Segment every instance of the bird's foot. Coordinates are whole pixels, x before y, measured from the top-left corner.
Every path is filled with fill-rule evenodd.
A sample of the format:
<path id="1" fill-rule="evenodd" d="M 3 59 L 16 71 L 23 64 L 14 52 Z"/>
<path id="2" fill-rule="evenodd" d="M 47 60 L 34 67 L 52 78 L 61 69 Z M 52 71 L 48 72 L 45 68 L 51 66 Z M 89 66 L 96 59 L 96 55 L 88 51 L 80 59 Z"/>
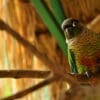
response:
<path id="1" fill-rule="evenodd" d="M 91 76 L 91 72 L 87 71 L 83 74 L 79 73 L 69 73 L 71 74 L 69 75 L 76 76 L 79 77 L 77 76 L 81 77 L 85 77 L 90 78 Z"/>
<path id="2" fill-rule="evenodd" d="M 90 75 L 88 71 L 86 71 L 85 74 L 89 79 Z"/>
<path id="3" fill-rule="evenodd" d="M 86 71 L 85 74 L 87 77 L 88 78 L 90 78 L 92 74 L 90 71 Z"/>

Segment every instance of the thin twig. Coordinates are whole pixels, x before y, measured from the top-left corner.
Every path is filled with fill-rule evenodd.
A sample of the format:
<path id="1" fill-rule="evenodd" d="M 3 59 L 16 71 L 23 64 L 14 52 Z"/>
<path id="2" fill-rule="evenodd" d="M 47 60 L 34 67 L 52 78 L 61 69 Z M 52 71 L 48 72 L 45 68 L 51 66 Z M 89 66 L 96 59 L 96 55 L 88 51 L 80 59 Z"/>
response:
<path id="1" fill-rule="evenodd" d="M 22 97 L 26 95 L 39 89 L 55 81 L 59 80 L 60 79 L 56 76 L 57 77 L 54 76 L 52 77 L 51 77 L 43 81 L 36 85 L 24 90 L 17 93 L 11 96 L 4 98 L 0 99 L 1 100 L 14 100 Z"/>
<path id="2" fill-rule="evenodd" d="M 32 70 L 0 70 L 0 78 L 18 78 L 16 79 L 21 78 L 44 78 L 48 77 L 51 73 L 50 71 L 46 71 Z"/>

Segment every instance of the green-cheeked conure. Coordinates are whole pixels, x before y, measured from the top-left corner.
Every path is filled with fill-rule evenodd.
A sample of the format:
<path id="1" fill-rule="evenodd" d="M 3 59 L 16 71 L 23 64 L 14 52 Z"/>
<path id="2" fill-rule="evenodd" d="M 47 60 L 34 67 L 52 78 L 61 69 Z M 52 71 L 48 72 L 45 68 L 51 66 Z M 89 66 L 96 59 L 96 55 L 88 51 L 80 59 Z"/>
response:
<path id="1" fill-rule="evenodd" d="M 71 69 L 72 73 L 86 74 L 89 75 L 89 71 L 91 73 L 95 73 L 100 71 L 100 33 L 93 32 L 93 31 L 85 27 L 82 23 L 77 20 L 72 18 L 67 18 L 69 19 L 64 20 L 61 27 L 64 32 L 66 40 L 66 42 L 68 45 L 68 56 L 69 62 Z"/>

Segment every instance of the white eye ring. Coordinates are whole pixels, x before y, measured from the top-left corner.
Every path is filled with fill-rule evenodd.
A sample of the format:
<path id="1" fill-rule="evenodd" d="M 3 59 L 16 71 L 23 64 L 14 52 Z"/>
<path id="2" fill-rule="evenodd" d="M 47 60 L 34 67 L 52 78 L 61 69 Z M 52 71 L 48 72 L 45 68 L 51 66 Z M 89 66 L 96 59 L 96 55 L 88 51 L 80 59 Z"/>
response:
<path id="1" fill-rule="evenodd" d="M 74 21 L 72 25 L 74 27 L 76 27 L 76 23 Z"/>

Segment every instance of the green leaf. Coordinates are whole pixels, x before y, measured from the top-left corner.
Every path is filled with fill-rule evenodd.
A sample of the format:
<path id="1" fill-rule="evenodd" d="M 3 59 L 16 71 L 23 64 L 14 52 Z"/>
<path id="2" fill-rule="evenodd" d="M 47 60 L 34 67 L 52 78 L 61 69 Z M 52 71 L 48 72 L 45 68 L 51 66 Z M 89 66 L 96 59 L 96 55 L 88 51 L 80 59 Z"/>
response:
<path id="1" fill-rule="evenodd" d="M 70 67 L 72 73 L 78 73 L 77 64 L 76 66 L 76 61 L 75 57 L 74 52 L 73 53 L 71 49 L 68 49 L 68 59 Z"/>
<path id="2" fill-rule="evenodd" d="M 33 4 L 36 9 L 36 10 L 43 21 L 48 28 L 51 33 L 55 38 L 59 46 L 66 56 L 67 56 L 67 43 L 66 45 L 65 40 L 63 36 L 63 30 L 62 32 L 61 28 L 58 23 L 54 16 L 51 12 L 50 9 L 49 9 L 44 1 L 45 0 L 31 0 Z"/>
<path id="3" fill-rule="evenodd" d="M 66 20 L 66 17 L 63 10 L 61 3 L 61 0 L 49 0 L 50 2 L 51 7 L 54 15 L 56 19 L 60 26 L 61 26 L 61 25 L 64 20 L 65 18 Z"/>

